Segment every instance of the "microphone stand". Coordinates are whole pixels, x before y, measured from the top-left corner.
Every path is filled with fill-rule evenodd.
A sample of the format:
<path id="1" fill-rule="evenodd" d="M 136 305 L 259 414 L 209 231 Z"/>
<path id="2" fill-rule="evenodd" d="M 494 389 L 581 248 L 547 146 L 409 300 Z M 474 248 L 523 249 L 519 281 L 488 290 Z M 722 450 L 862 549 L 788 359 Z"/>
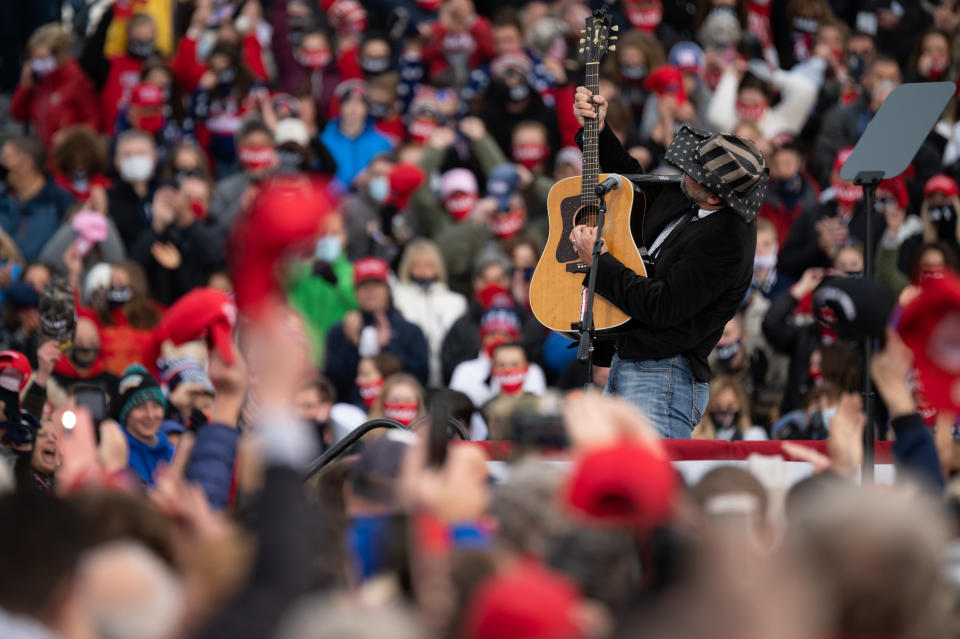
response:
<path id="1" fill-rule="evenodd" d="M 588 278 L 588 284 L 585 294 L 585 301 L 579 326 L 580 334 L 577 356 L 578 361 L 585 363 L 587 367 L 586 376 L 586 386 L 588 390 L 593 382 L 592 362 L 596 335 L 594 325 L 593 310 L 597 273 L 596 264 L 601 254 L 602 242 L 602 231 L 606 213 L 605 190 L 598 184 L 596 191 L 599 201 L 598 207 L 597 232 L 592 251 L 592 260 Z"/>

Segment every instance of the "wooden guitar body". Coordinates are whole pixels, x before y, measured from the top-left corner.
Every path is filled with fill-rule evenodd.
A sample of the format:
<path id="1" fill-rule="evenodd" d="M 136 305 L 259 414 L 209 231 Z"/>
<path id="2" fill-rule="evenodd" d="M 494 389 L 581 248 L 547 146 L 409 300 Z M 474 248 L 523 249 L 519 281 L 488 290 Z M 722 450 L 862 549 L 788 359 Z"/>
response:
<path id="1" fill-rule="evenodd" d="M 586 269 L 569 239 L 570 232 L 578 224 L 596 225 L 597 203 L 582 204 L 582 177 L 571 177 L 557 182 L 548 193 L 549 237 L 533 275 L 530 287 L 530 302 L 533 313 L 543 325 L 555 331 L 571 332 L 573 323 L 580 322 Z M 606 197 L 607 208 L 602 236 L 606 241 L 609 252 L 631 270 L 645 277 L 646 270 L 632 233 L 641 224 L 642 212 L 634 213 L 634 190 L 625 178 L 621 187 L 613 190 Z M 593 310 L 595 330 L 612 329 L 628 321 L 629 316 L 598 294 L 595 298 Z M 608 174 L 601 174 L 599 180 L 605 179 Z"/>

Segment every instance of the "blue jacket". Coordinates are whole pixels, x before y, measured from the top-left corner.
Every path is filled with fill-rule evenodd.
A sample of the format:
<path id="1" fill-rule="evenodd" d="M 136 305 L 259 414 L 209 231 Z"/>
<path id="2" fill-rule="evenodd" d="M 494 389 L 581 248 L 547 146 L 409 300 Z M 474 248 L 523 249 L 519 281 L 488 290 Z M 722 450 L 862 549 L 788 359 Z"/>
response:
<path id="1" fill-rule="evenodd" d="M 128 467 L 135 472 L 142 482 L 148 487 L 153 487 L 153 477 L 156 467 L 161 461 L 168 462 L 173 458 L 174 447 L 165 434 L 157 432 L 157 443 L 152 446 L 146 444 L 137 439 L 124 428 L 123 431 L 127 438 L 129 448 Z"/>
<path id="2" fill-rule="evenodd" d="M 217 511 L 226 507 L 228 503 L 238 442 L 240 433 L 238 429 L 222 424 L 212 423 L 202 426 L 197 432 L 196 439 L 186 471 L 186 477 L 189 481 L 198 483 L 203 489 L 212 507 Z"/>
<path id="3" fill-rule="evenodd" d="M 344 135 L 338 128 L 339 118 L 329 122 L 321 135 L 321 140 L 335 160 L 337 167 L 335 178 L 347 188 L 354 179 L 370 162 L 375 156 L 392 148 L 388 140 L 373 128 L 372 121 L 368 121 L 367 125 L 357 138 L 350 138 Z"/>
<path id="4" fill-rule="evenodd" d="M 6 187 L 0 187 L 0 227 L 11 236 L 27 261 L 32 261 L 38 258 L 43 247 L 58 229 L 68 208 L 74 201 L 70 193 L 48 180 L 43 188 L 30 200 L 22 202 L 14 197 Z"/>
<path id="5" fill-rule="evenodd" d="M 892 419 L 890 424 L 896 435 L 892 450 L 898 472 L 906 471 L 914 477 L 926 482 L 929 487 L 938 493 L 943 491 L 945 483 L 934 439 L 918 412 Z"/>
<path id="6" fill-rule="evenodd" d="M 327 336 L 325 374 L 335 386 L 339 400 L 363 406 L 355 382 L 359 360 L 358 347 L 345 337 L 343 325 L 340 321 L 330 329 Z M 415 376 L 423 385 L 427 383 L 429 362 L 427 342 L 420 328 L 403 318 L 397 310 L 391 308 L 387 313 L 391 328 L 391 340 L 383 350 L 392 354 L 398 358 L 405 372 Z M 364 324 L 373 324 L 372 319 Z"/>

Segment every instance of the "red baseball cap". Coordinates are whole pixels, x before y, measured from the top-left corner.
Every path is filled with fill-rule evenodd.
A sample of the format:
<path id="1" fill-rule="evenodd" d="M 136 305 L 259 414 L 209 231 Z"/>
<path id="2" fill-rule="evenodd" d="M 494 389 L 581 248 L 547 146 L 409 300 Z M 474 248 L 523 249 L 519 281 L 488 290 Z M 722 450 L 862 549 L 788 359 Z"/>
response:
<path id="1" fill-rule="evenodd" d="M 577 625 L 576 608 L 580 600 L 579 590 L 573 581 L 531 560 L 513 566 L 503 573 L 494 575 L 481 582 L 474 592 L 467 607 L 461 638 L 466 639 L 574 639 L 584 636 L 584 630 Z"/>
<path id="2" fill-rule="evenodd" d="M 944 269 L 925 271 L 922 278 L 920 294 L 904 308 L 895 324 L 898 332 L 905 343 L 914 354 L 914 364 L 923 396 L 931 406 L 939 410 L 960 411 L 960 277 Z"/>
<path id="3" fill-rule="evenodd" d="M 147 83 L 139 83 L 133 87 L 131 95 L 131 104 L 135 106 L 146 107 L 159 107 L 164 105 L 166 101 L 166 96 L 164 88 L 158 85 Z"/>
<path id="4" fill-rule="evenodd" d="M 833 172 L 839 172 L 853 151 L 854 147 L 846 147 L 841 149 L 837 152 L 833 166 Z"/>
<path id="5" fill-rule="evenodd" d="M 956 181 L 949 176 L 943 173 L 938 173 L 931 177 L 925 184 L 923 194 L 925 198 L 936 192 L 942 193 L 948 196 L 953 197 L 960 195 L 960 190 Z"/>
<path id="6" fill-rule="evenodd" d="M 902 209 L 906 209 L 909 203 L 909 198 L 905 181 L 900 175 L 896 177 L 887 179 L 880 182 L 877 188 L 878 191 L 884 191 L 891 194 L 897 200 L 898 206 Z"/>
<path id="7" fill-rule="evenodd" d="M 678 103 L 682 103 L 686 101 L 687 97 L 683 82 L 683 75 L 679 69 L 670 65 L 663 65 L 647 76 L 644 82 L 644 88 L 659 95 L 674 95 Z"/>
<path id="8" fill-rule="evenodd" d="M 656 454 L 646 446 L 632 441 L 623 441 L 611 446 L 590 451 L 577 461 L 569 477 L 566 495 L 568 504 L 573 510 L 594 520 L 631 526 L 638 531 L 645 531 L 667 522 L 672 517 L 677 484 L 676 473 L 668 460 Z"/>
<path id="9" fill-rule="evenodd" d="M 357 284 L 372 280 L 379 281 L 385 283 L 388 281 L 389 269 L 387 262 L 380 258 L 376 257 L 364 257 L 354 263 L 353 267 L 354 271 L 354 283 Z"/>
<path id="10" fill-rule="evenodd" d="M 28 359 L 24 354 L 14 350 L 8 350 L 0 352 L 0 387 L 10 391 L 22 392 L 26 386 L 30 379 L 33 371 Z"/>

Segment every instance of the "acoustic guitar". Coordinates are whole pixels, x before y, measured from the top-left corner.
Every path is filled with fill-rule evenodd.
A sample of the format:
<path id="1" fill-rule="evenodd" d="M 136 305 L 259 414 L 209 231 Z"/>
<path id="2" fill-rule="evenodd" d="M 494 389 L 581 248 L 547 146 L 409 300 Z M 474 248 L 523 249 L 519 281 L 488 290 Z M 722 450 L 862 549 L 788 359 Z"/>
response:
<path id="1" fill-rule="evenodd" d="M 529 292 L 532 312 L 543 325 L 555 331 L 570 332 L 580 320 L 586 290 L 583 281 L 588 268 L 580 259 L 568 236 L 576 225 L 597 226 L 599 200 L 595 186 L 609 175 L 599 173 L 598 150 L 598 124 L 596 119 L 584 119 L 582 175 L 561 180 L 550 189 L 547 205 L 549 224 L 548 240 L 532 277 Z M 629 180 L 623 178 L 622 186 L 609 192 L 605 197 L 607 208 L 601 235 L 606 241 L 609 252 L 628 268 L 642 276 L 646 276 L 646 270 L 632 231 L 642 223 L 642 207 L 634 214 L 634 191 Z M 604 8 L 587 18 L 580 50 L 586 62 L 586 86 L 595 96 L 598 92 L 600 59 L 609 51 L 615 51 L 613 31 Z M 594 325 L 596 330 L 612 329 L 630 320 L 628 315 L 598 294 L 594 299 Z"/>

